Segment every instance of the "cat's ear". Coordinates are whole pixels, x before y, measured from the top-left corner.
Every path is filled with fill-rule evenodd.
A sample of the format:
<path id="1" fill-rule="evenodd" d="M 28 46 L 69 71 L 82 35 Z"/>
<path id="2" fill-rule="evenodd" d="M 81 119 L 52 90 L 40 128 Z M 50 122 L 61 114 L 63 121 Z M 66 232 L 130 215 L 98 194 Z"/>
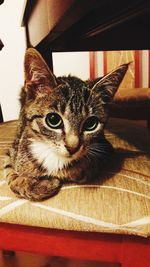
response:
<path id="1" fill-rule="evenodd" d="M 96 82 L 92 89 L 93 92 L 97 94 L 100 94 L 102 99 L 103 103 L 106 104 L 112 101 L 113 98 L 119 86 L 125 75 L 127 70 L 130 63 L 128 63 L 120 66 L 116 69 L 109 73 L 98 81 L 99 82 Z"/>
<path id="2" fill-rule="evenodd" d="M 55 76 L 52 73 L 44 60 L 37 50 L 33 48 L 28 48 L 25 55 L 24 65 L 25 79 L 25 83 L 33 83 L 37 84 L 40 83 L 48 85 L 54 87 L 57 85 Z"/>

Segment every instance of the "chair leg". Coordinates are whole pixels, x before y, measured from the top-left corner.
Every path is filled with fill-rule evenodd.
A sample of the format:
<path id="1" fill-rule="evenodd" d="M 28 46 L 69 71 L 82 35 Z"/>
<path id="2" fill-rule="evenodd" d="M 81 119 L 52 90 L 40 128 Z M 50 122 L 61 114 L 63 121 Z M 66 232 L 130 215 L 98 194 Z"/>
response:
<path id="1" fill-rule="evenodd" d="M 150 131 L 150 119 L 147 119 L 147 127 Z"/>
<path id="2" fill-rule="evenodd" d="M 15 256 L 15 252 L 10 250 L 2 250 L 2 253 L 4 257 L 11 257 Z"/>
<path id="3" fill-rule="evenodd" d="M 150 241 L 149 237 L 148 239 L 139 238 L 141 237 L 135 239 L 132 237 L 130 237 L 124 236 L 122 244 L 121 255 L 121 259 L 120 259 L 122 267 L 149 267 L 150 265 L 150 256 L 149 249 Z"/>
<path id="4" fill-rule="evenodd" d="M 3 122 L 3 116 L 1 106 L 0 104 L 0 123 Z"/>

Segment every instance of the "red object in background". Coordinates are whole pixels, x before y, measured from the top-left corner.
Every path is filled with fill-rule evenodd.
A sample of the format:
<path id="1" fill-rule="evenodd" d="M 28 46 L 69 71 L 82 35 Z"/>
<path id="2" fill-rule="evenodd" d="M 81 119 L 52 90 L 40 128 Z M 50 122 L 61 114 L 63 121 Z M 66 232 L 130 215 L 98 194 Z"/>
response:
<path id="1" fill-rule="evenodd" d="M 129 236 L 113 234 L 92 233 L 58 230 L 54 230 L 43 228 L 24 226 L 2 223 L 0 223 L 0 249 L 7 250 L 12 250 L 30 252 L 70 258 L 85 260 L 104 261 L 102 262 L 121 263 L 123 267 L 149 267 L 150 259 L 150 239 L 133 236 Z"/>
<path id="2" fill-rule="evenodd" d="M 95 52 L 89 52 L 89 57 L 90 71 L 90 80 L 94 80 L 95 78 Z"/>
<path id="3" fill-rule="evenodd" d="M 140 86 L 140 61 L 139 50 L 135 50 L 134 56 L 135 68 L 135 88 L 139 88 Z M 95 77 L 95 52 L 90 52 L 90 78 L 92 81 Z M 103 62 L 104 74 L 105 76 L 108 72 L 107 67 L 108 62 L 107 64 L 107 51 L 103 51 L 103 56 L 104 54 L 103 60 L 104 58 Z M 149 56 L 150 58 L 150 53 Z M 149 82 L 150 83 L 150 79 Z M 148 85 L 150 86 L 150 84 Z"/>
<path id="4" fill-rule="evenodd" d="M 104 75 L 106 75 L 108 73 L 107 68 L 107 51 L 102 52 L 104 53 L 103 60 L 104 58 L 103 62 L 104 68 Z"/>
<path id="5" fill-rule="evenodd" d="M 134 54 L 135 68 L 135 88 L 139 88 L 140 86 L 140 61 L 139 50 L 135 50 Z"/>

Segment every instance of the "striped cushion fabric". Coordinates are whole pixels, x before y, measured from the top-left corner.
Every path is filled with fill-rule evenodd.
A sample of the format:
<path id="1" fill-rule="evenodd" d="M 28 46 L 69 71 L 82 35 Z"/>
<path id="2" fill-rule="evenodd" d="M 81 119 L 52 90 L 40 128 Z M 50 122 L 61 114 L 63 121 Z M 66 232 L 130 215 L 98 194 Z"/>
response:
<path id="1" fill-rule="evenodd" d="M 150 132 L 145 128 L 132 121 L 111 119 L 106 130 L 107 139 L 114 145 L 115 152 L 106 170 L 100 173 L 100 182 L 96 184 L 89 184 L 79 185 L 73 184 L 64 186 L 58 194 L 52 198 L 41 202 L 33 202 L 23 199 L 18 199 L 10 190 L 6 181 L 3 167 L 5 163 L 5 152 L 11 145 L 16 127 L 15 121 L 5 123 L 0 125 L 0 216 L 0 221 L 3 222 L 59 229 L 82 231 L 101 232 L 109 233 L 130 234 L 142 236 L 146 237 L 150 235 L 150 144 Z"/>

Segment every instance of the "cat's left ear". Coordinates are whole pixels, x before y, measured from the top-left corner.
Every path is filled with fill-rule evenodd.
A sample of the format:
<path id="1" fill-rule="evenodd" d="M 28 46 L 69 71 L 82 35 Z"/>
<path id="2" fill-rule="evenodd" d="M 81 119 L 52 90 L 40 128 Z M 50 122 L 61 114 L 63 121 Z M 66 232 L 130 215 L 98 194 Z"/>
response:
<path id="1" fill-rule="evenodd" d="M 26 83 L 31 83 L 40 84 L 42 83 L 54 87 L 57 85 L 55 76 L 52 73 L 44 60 L 40 54 L 37 50 L 33 48 L 28 48 L 30 49 L 27 49 L 25 56 L 24 64 L 25 80 Z"/>
<path id="2" fill-rule="evenodd" d="M 113 98 L 119 86 L 125 75 L 127 70 L 130 63 L 128 63 L 120 66 L 116 69 L 109 73 L 101 79 L 93 86 L 92 91 L 97 94 L 100 94 L 102 99 L 103 103 L 106 104 L 112 101 Z"/>

